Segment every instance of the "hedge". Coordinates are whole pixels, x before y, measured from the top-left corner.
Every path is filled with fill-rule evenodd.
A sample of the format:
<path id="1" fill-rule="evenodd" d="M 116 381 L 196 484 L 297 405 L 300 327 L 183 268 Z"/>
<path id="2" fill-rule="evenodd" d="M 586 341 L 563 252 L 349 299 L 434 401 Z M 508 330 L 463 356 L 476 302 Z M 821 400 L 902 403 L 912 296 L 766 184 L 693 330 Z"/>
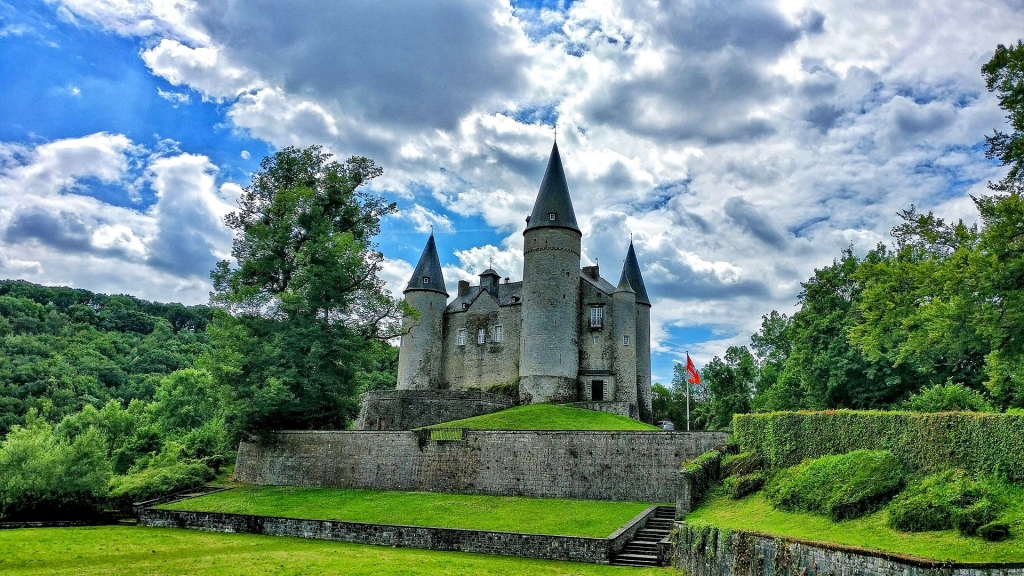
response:
<path id="1" fill-rule="evenodd" d="M 958 468 L 974 473 L 998 473 L 1015 482 L 1024 481 L 1024 415 L 967 412 L 925 413 L 840 410 L 819 412 L 781 412 L 761 414 L 736 414 L 733 423 L 734 434 L 742 451 L 756 451 L 769 468 L 781 468 L 795 465 L 805 460 L 863 449 L 891 451 L 903 467 L 911 473 L 931 474 L 950 468 Z"/>

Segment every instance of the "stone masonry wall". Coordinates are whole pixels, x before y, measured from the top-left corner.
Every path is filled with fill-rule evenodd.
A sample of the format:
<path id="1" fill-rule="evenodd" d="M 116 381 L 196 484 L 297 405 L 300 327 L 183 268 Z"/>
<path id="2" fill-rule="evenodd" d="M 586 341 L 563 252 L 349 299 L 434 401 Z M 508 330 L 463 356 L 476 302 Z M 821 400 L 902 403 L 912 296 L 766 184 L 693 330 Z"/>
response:
<path id="1" fill-rule="evenodd" d="M 382 423 L 385 430 L 406 430 L 487 414 L 512 407 L 515 403 L 512 398 L 495 394 L 472 391 L 426 390 L 391 390 L 367 392 L 362 398 L 359 415 L 355 424 L 355 430 L 377 430 Z"/>
<path id="2" fill-rule="evenodd" d="M 649 502 L 676 502 L 679 464 L 727 441 L 726 433 L 565 431 L 499 431 L 465 430 L 461 441 L 428 441 L 426 435 L 409 432 L 285 432 L 278 435 L 273 444 L 240 443 L 234 479 L 253 484 L 336 487 L 387 490 L 413 490 L 460 493 Z"/>
<path id="3" fill-rule="evenodd" d="M 739 531 L 728 531 L 705 527 L 694 527 L 680 523 L 668 542 L 661 543 L 659 555 L 690 576 L 955 576 L 1024 576 L 1024 564 L 962 564 L 923 560 L 893 554 L 818 543 L 813 543 Z"/>
<path id="4" fill-rule="evenodd" d="M 170 510 L 148 508 L 140 511 L 139 523 L 144 526 L 194 529 L 217 532 L 261 534 L 390 546 L 419 548 L 431 550 L 470 552 L 544 559 L 608 564 L 610 554 L 625 536 L 617 538 L 592 538 L 475 530 L 388 525 L 351 522 Z"/>

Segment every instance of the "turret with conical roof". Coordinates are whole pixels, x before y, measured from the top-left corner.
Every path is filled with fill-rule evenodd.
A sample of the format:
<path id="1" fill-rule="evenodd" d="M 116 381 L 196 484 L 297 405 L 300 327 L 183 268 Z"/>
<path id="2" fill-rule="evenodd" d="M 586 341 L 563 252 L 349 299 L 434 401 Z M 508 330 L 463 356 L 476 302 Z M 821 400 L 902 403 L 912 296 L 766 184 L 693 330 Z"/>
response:
<path id="1" fill-rule="evenodd" d="M 631 285 L 624 265 L 617 287 L 612 295 L 612 327 L 613 331 L 612 344 L 614 352 L 613 357 L 613 369 L 616 378 L 615 401 L 626 402 L 636 407 L 636 413 L 631 413 L 631 417 L 637 417 L 639 412 L 637 378 L 637 366 L 636 293 Z"/>
<path id="2" fill-rule="evenodd" d="M 433 234 L 431 233 L 404 293 L 406 302 L 419 313 L 420 319 L 409 316 L 403 317 L 403 334 L 399 353 L 397 389 L 437 389 L 441 387 L 442 379 L 441 359 L 443 346 L 442 329 L 445 306 L 448 297 Z"/>
<path id="3" fill-rule="evenodd" d="M 551 402 L 571 402 L 576 400 L 579 359 L 579 317 L 581 233 L 577 224 L 558 148 L 556 143 L 552 149 L 541 185 L 524 233 L 524 261 L 522 295 L 522 316 L 520 368 L 520 398 L 524 403 Z"/>
<path id="4" fill-rule="evenodd" d="M 635 291 L 636 301 L 635 311 L 636 349 L 636 373 L 637 401 L 641 420 L 649 423 L 653 421 L 651 383 L 651 341 L 650 320 L 651 302 L 644 284 L 639 264 L 633 242 L 630 241 L 623 269 L 623 274 Z"/>

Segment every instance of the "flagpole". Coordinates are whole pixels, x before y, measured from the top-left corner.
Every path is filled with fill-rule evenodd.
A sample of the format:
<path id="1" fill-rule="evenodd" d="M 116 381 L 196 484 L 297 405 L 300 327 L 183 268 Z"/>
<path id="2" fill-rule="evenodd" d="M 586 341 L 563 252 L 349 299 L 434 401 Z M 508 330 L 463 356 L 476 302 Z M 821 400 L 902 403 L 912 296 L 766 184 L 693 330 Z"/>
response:
<path id="1" fill-rule="evenodd" d="M 688 433 L 690 430 L 690 386 L 689 375 L 688 372 L 685 379 L 686 383 L 686 417 L 687 421 L 686 423 Z M 688 351 L 686 351 L 687 361 L 687 366 L 689 366 L 690 361 Z"/>

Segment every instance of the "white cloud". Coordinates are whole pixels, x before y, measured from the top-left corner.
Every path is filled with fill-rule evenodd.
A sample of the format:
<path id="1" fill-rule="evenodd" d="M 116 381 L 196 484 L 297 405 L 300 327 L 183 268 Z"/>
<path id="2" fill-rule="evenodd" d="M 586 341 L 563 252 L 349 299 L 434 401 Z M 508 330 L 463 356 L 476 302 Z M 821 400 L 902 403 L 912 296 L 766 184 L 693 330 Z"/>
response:
<path id="1" fill-rule="evenodd" d="M 417 232 L 425 233 L 436 230 L 438 232 L 453 232 L 454 228 L 450 219 L 446 216 L 432 211 L 418 204 L 414 204 L 411 208 L 407 208 L 399 213 L 398 217 L 409 222 Z"/>

